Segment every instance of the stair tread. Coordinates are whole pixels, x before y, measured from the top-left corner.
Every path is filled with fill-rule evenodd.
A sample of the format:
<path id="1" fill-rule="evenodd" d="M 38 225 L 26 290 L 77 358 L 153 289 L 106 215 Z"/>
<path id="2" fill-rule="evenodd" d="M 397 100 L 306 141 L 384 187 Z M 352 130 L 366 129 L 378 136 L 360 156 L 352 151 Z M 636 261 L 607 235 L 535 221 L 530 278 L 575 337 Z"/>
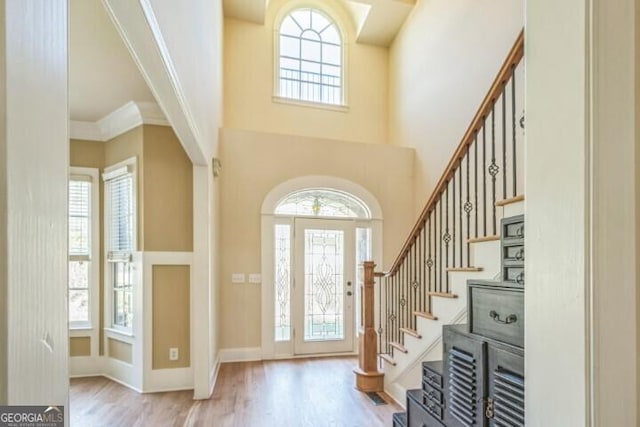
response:
<path id="1" fill-rule="evenodd" d="M 428 295 L 433 297 L 437 297 L 448 298 L 453 299 L 458 298 L 458 295 L 456 294 L 444 292 L 429 292 Z"/>
<path id="2" fill-rule="evenodd" d="M 449 272 L 479 272 L 483 271 L 483 267 L 451 267 L 446 270 Z"/>
<path id="3" fill-rule="evenodd" d="M 390 355 L 386 354 L 380 354 L 379 357 L 385 361 L 393 366 L 396 366 L 396 362 L 395 361 Z"/>
<path id="4" fill-rule="evenodd" d="M 502 207 L 511 204 L 517 203 L 525 200 L 525 198 L 524 194 L 523 194 L 513 197 L 509 198 L 498 201 L 495 204 L 496 207 Z"/>
<path id="5" fill-rule="evenodd" d="M 406 328 L 400 328 L 400 330 L 401 332 L 419 339 L 423 338 L 422 337 L 417 331 L 412 329 Z"/>
<path id="6" fill-rule="evenodd" d="M 390 345 L 399 351 L 406 354 L 408 351 L 403 345 L 397 342 L 389 342 Z"/>
<path id="7" fill-rule="evenodd" d="M 490 235 L 488 236 L 480 237 L 468 239 L 467 242 L 470 243 L 480 243 L 485 242 L 496 241 L 500 240 L 500 236 L 498 235 Z"/>
<path id="8" fill-rule="evenodd" d="M 438 320 L 437 316 L 436 316 L 429 312 L 425 312 L 415 311 L 414 314 L 416 316 L 431 320 Z"/>

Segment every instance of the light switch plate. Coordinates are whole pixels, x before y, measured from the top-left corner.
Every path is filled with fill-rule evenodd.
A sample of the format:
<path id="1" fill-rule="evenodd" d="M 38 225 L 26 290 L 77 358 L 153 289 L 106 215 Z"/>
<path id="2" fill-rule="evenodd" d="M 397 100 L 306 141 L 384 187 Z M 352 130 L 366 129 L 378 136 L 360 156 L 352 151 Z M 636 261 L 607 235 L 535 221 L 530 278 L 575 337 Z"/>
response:
<path id="1" fill-rule="evenodd" d="M 245 274 L 243 273 L 233 273 L 232 276 L 231 281 L 232 279 L 232 283 L 245 283 L 246 281 Z"/>
<path id="2" fill-rule="evenodd" d="M 253 274 L 249 274 L 249 283 L 260 284 L 261 282 L 261 274 L 259 273 L 251 273 Z"/>
<path id="3" fill-rule="evenodd" d="M 177 361 L 179 358 L 179 352 L 178 348 L 170 348 L 169 351 L 169 360 L 172 361 Z"/>

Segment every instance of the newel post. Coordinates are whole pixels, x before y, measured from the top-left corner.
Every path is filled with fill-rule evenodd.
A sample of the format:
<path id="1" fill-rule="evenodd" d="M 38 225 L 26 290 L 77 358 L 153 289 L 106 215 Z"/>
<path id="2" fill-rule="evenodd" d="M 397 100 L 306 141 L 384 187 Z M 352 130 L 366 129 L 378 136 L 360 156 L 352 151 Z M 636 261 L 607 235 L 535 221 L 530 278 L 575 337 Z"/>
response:
<path id="1" fill-rule="evenodd" d="M 377 335 L 374 324 L 375 294 L 375 279 L 374 270 L 376 266 L 374 262 L 364 262 L 364 283 L 361 290 L 361 317 L 358 330 L 359 344 L 359 366 L 353 371 L 356 375 L 356 388 L 361 391 L 368 392 L 383 391 L 384 387 L 384 373 L 378 371 L 377 350 Z"/>

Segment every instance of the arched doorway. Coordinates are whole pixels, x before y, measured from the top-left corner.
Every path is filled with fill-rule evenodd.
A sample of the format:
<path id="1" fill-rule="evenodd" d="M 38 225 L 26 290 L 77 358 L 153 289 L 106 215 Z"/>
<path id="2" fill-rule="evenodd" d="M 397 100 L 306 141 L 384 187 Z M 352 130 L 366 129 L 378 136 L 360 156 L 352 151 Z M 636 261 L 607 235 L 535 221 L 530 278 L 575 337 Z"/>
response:
<path id="1" fill-rule="evenodd" d="M 263 206 L 263 267 L 263 314 L 263 358 L 289 357 L 297 355 L 352 353 L 356 351 L 356 321 L 360 308 L 359 289 L 362 278 L 358 264 L 377 257 L 380 245 L 381 214 L 378 202 L 364 188 L 345 180 L 326 177 L 304 177 L 279 185 L 268 195 Z"/>

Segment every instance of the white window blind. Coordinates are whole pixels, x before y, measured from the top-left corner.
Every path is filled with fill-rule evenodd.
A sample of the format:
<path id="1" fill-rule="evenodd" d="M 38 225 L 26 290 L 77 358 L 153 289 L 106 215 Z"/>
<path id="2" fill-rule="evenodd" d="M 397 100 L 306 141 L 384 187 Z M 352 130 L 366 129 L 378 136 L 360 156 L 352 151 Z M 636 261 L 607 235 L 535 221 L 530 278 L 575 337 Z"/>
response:
<path id="1" fill-rule="evenodd" d="M 72 260 L 81 261 L 86 261 L 90 260 L 91 244 L 91 229 L 90 225 L 91 219 L 91 182 L 89 177 L 72 177 L 69 183 L 69 255 Z"/>
<path id="2" fill-rule="evenodd" d="M 109 233 L 108 248 L 108 257 L 111 259 L 117 259 L 128 255 L 135 250 L 135 227 L 134 223 L 135 219 L 135 214 L 133 181 L 133 177 L 131 173 L 127 173 L 111 179 L 107 182 L 108 188 L 109 205 L 108 220 Z"/>
<path id="3" fill-rule="evenodd" d="M 90 321 L 90 285 L 92 217 L 92 181 L 90 176 L 79 175 L 70 177 L 68 198 L 69 256 L 68 284 L 69 290 L 69 320 L 71 325 L 82 326 L 88 325 Z"/>

